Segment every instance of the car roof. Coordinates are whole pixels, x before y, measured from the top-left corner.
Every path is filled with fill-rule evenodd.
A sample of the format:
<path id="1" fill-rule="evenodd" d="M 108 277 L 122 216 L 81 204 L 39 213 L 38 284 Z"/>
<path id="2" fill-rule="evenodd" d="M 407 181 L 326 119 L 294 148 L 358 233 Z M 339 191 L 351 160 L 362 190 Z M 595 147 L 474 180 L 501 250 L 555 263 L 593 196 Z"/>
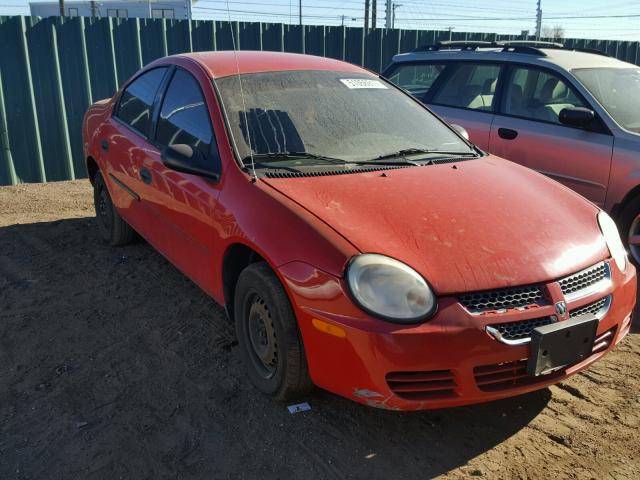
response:
<path id="1" fill-rule="evenodd" d="M 302 70 L 320 70 L 372 74 L 368 71 L 358 66 L 334 59 L 309 55 L 282 52 L 260 51 L 231 51 L 209 51 L 175 55 L 167 58 L 186 58 L 191 59 L 201 65 L 209 74 L 213 78 L 219 78 L 239 74 L 244 74 L 277 71 Z"/>
<path id="2" fill-rule="evenodd" d="M 501 47 L 496 48 L 479 48 L 475 50 L 451 49 L 428 51 L 418 51 L 396 55 L 392 58 L 394 63 L 433 60 L 486 60 L 531 64 L 545 66 L 556 66 L 566 70 L 581 68 L 600 68 L 604 67 L 615 68 L 639 68 L 635 65 L 607 56 L 568 49 L 550 48 L 540 48 L 534 49 L 540 53 L 535 53 L 533 50 L 529 53 L 514 51 L 506 51 Z"/>

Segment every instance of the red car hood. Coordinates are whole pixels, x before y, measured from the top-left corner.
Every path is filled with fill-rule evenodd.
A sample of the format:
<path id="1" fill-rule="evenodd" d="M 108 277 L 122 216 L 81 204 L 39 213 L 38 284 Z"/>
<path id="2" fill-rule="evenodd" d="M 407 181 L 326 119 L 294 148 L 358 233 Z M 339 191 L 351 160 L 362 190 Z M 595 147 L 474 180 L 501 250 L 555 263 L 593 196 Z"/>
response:
<path id="1" fill-rule="evenodd" d="M 537 173 L 497 157 L 490 157 L 457 163 L 398 169 L 381 172 L 265 180 L 270 185 L 311 212 L 337 231 L 362 252 L 379 253 L 401 260 L 421 273 L 439 294 L 465 292 L 541 282 L 561 277 L 587 267 L 607 257 L 608 251 L 597 224 L 597 208 L 575 193 Z"/>

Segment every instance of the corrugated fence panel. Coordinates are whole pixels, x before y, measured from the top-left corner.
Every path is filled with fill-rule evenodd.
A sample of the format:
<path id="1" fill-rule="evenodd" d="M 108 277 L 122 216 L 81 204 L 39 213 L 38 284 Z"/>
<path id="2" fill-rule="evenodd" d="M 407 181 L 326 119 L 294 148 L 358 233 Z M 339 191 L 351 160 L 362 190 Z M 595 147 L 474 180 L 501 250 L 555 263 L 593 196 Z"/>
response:
<path id="1" fill-rule="evenodd" d="M 26 33 L 28 26 L 29 17 L 13 17 L 4 19 L 0 24 L 0 75 L 2 76 L 4 108 L 6 117 L 7 140 L 10 148 L 17 182 L 38 182 L 47 180 L 45 172 L 44 161 L 40 137 L 40 129 L 33 87 L 31 68 L 29 60 L 29 50 Z M 6 178 L 10 175 L 2 165 L 3 171 L 1 175 L 4 185 Z M 8 157 L 6 153 L 2 156 Z"/>
<path id="2" fill-rule="evenodd" d="M 262 50 L 273 51 L 283 51 L 284 47 L 283 30 L 283 24 L 262 23 Z"/>
<path id="3" fill-rule="evenodd" d="M 167 49 L 165 23 L 164 21 L 144 19 L 141 22 L 140 33 L 143 64 L 147 64 L 158 58 L 168 55 Z M 207 23 L 212 24 L 212 22 L 208 22 Z"/>
<path id="4" fill-rule="evenodd" d="M 57 30 L 61 20 L 54 17 L 43 19 L 31 16 L 28 20 L 27 40 L 33 83 L 42 150 L 46 152 L 45 165 L 45 172 L 47 180 L 51 181 L 68 179 L 75 177 L 71 156 L 69 133 L 66 112 L 66 100 L 63 92 L 57 45 Z M 70 97 L 69 101 L 75 100 Z"/>
<path id="5" fill-rule="evenodd" d="M 82 119 L 87 107 L 94 101 L 112 96 L 120 85 L 141 67 L 162 56 L 193 51 L 242 49 L 296 52 L 336 58 L 379 71 L 387 66 L 393 55 L 444 40 L 494 41 L 521 38 L 509 35 L 447 31 L 377 29 L 368 31 L 355 27 L 276 24 L 255 22 L 196 21 L 157 19 L 0 17 L 0 185 L 68 179 L 85 176 L 81 134 Z M 564 45 L 599 50 L 628 62 L 640 64 L 640 42 L 573 39 L 565 39 Z"/>
<path id="6" fill-rule="evenodd" d="M 92 102 L 90 78 L 84 33 L 85 19 L 81 19 L 57 23 L 57 41 L 60 67 L 67 122 L 74 173 L 76 177 L 85 176 L 85 170 L 80 133 L 84 114 L 87 108 Z"/>

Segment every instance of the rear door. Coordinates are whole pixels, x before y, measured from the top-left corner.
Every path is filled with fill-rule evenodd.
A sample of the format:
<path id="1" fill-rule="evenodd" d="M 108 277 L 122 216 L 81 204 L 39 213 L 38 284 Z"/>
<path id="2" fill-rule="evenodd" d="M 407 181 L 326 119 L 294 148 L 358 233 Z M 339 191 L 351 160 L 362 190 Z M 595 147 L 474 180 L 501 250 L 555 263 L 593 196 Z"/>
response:
<path id="1" fill-rule="evenodd" d="M 594 130 L 565 126 L 560 123 L 558 117 L 561 110 L 566 107 L 590 107 L 565 78 L 549 70 L 527 65 L 514 65 L 509 68 L 502 101 L 492 125 L 489 152 L 521 164 L 538 171 L 566 185 L 600 206 L 604 206 L 613 150 L 613 137 L 603 125 Z"/>
<path id="2" fill-rule="evenodd" d="M 150 140 L 154 104 L 157 100 L 161 86 L 168 72 L 169 67 L 160 67 L 144 72 L 132 80 L 124 89 L 109 121 L 102 132 L 103 136 L 100 140 L 103 157 L 107 159 L 105 175 L 113 201 L 118 208 L 121 215 L 140 233 L 146 237 L 150 232 L 147 207 L 141 200 L 148 186 L 145 182 L 141 166 L 143 159 L 156 149 Z"/>
<path id="3" fill-rule="evenodd" d="M 487 150 L 489 146 L 490 130 L 494 115 L 497 92 L 501 69 L 500 64 L 484 62 L 459 62 L 449 66 L 442 78 L 427 95 L 425 100 L 433 110 L 445 119 L 448 123 L 461 125 L 466 129 L 472 142 L 482 149 Z"/>
<path id="4" fill-rule="evenodd" d="M 406 90 L 425 104 L 449 123 L 461 125 L 468 131 L 471 141 L 483 149 L 488 149 L 490 128 L 493 117 L 494 104 L 501 68 L 498 63 L 474 62 L 445 62 L 399 63 L 388 72 L 388 80 Z"/>

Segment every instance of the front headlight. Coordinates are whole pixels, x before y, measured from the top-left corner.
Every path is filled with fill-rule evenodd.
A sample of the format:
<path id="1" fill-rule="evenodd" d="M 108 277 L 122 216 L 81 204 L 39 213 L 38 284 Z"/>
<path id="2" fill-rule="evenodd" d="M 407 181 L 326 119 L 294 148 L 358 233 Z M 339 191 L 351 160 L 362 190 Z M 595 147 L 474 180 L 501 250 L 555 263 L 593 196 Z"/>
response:
<path id="1" fill-rule="evenodd" d="M 347 282 L 351 295 L 361 308 L 375 316 L 398 323 L 414 323 L 432 316 L 436 309 L 436 299 L 426 281 L 413 269 L 401 262 L 379 254 L 363 254 L 353 258 L 347 268 L 346 274 Z"/>
<path id="2" fill-rule="evenodd" d="M 612 256 L 620 271 L 625 271 L 627 260 L 627 254 L 624 246 L 622 242 L 616 225 L 612 218 L 605 211 L 600 211 L 598 215 L 598 222 L 603 235 L 611 255 Z"/>

